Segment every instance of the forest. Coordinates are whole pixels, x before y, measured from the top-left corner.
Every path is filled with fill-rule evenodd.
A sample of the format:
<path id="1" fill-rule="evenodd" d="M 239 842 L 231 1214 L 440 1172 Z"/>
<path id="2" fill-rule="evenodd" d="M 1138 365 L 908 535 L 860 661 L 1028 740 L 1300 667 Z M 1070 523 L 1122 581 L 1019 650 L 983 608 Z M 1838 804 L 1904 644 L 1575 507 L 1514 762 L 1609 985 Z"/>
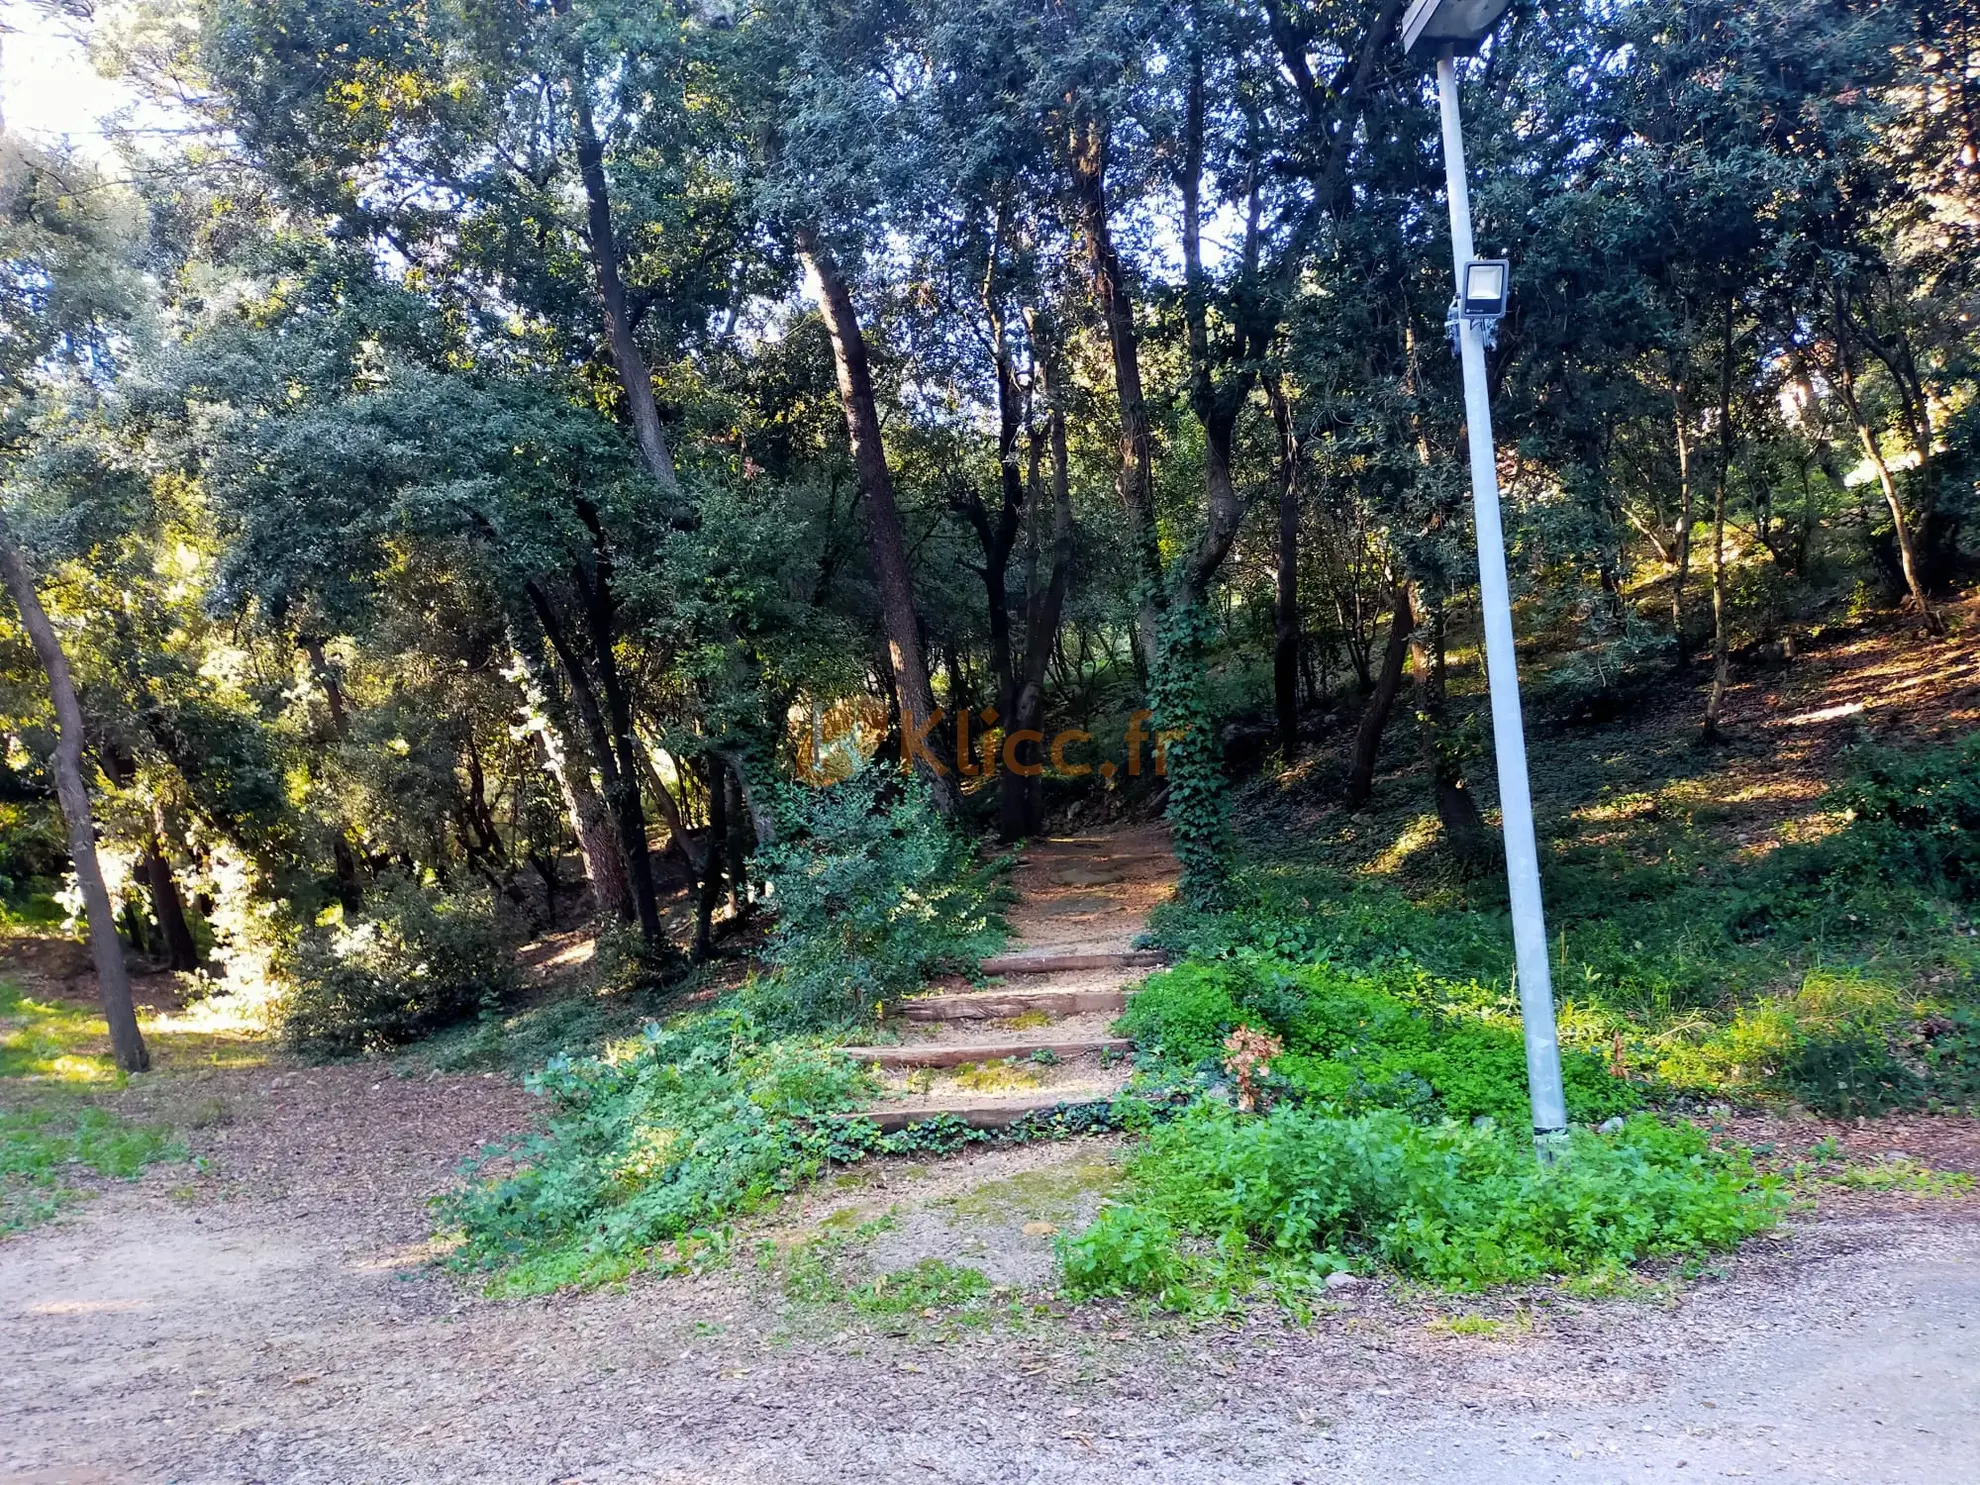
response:
<path id="1" fill-rule="evenodd" d="M 0 896 L 15 957 L 88 941 L 87 998 L 0 990 L 7 1080 L 122 1089 L 233 1061 L 525 1078 L 536 1121 L 438 1194 L 446 1266 L 506 1294 L 698 1271 L 823 1172 L 1070 1139 L 1125 1139 L 1125 1186 L 1051 1245 L 1064 1294 L 1199 1313 L 1274 1297 L 1292 1310 L 1378 1269 L 1458 1291 L 1572 1278 L 1591 1293 L 1771 1230 L 1811 1169 L 1727 1136 L 1732 1109 L 1963 1116 L 1980 1094 L 1980 624 L 1972 595 L 1980 488 L 1980 5 L 1952 0 L 1520 0 L 1460 75 L 1478 251 L 1512 265 L 1487 363 L 1573 1145 L 1560 1178 L 1533 1161 L 1489 715 L 1435 76 L 1399 39 L 1405 0 L 48 0 L 128 106 L 95 145 L 9 131 L 0 147 L 0 732 Z M 50 1158 L 121 1175 L 172 1156 L 180 1132 L 30 1102 L 11 1122 L 3 1232 L 61 1203 Z M 917 997 L 996 996 L 1045 944 L 1154 975 L 1064 991 L 1065 1036 L 1041 1042 L 1020 988 L 980 1061 L 911 1056 Z M 1144 892 L 1116 937 L 1041 939 L 1037 905 L 1064 888 L 1101 917 Z M 876 1306 L 829 1243 L 782 1257 L 779 1282 Z M 981 1273 L 928 1259 L 901 1313 L 984 1305 Z M 1971 1185 L 1906 1159 L 1851 1178 L 1941 1194 Z"/>

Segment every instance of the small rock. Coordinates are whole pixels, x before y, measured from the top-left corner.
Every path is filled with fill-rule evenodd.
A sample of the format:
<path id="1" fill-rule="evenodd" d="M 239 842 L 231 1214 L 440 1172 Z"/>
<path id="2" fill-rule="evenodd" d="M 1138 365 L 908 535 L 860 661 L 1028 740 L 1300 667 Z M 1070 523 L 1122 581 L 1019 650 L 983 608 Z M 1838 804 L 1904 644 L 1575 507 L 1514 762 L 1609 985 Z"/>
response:
<path id="1" fill-rule="evenodd" d="M 1330 1291 L 1346 1289 L 1360 1285 L 1363 1281 L 1359 1276 L 1343 1271 L 1337 1271 L 1327 1275 L 1324 1281 L 1324 1287 Z"/>
<path id="2" fill-rule="evenodd" d="M 1620 1132 L 1624 1127 L 1625 1121 L 1619 1116 L 1612 1116 L 1598 1125 L 1598 1132 L 1605 1135 L 1610 1135 Z"/>

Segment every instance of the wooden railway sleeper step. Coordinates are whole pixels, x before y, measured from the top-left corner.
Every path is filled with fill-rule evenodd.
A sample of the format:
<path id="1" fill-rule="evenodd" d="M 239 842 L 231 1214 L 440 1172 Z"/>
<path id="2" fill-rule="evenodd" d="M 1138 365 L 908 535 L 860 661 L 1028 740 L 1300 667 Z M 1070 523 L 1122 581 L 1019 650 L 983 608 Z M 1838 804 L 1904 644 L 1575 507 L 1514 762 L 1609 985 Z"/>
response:
<path id="1" fill-rule="evenodd" d="M 843 1054 L 862 1064 L 886 1067 L 949 1067 L 1030 1057 L 1047 1051 L 1060 1061 L 1072 1061 L 1084 1056 L 1109 1052 L 1132 1053 L 1135 1043 L 1125 1038 L 1089 1038 L 1072 1040 L 1026 1039 L 980 1044 L 931 1043 L 895 1046 L 841 1047 Z"/>

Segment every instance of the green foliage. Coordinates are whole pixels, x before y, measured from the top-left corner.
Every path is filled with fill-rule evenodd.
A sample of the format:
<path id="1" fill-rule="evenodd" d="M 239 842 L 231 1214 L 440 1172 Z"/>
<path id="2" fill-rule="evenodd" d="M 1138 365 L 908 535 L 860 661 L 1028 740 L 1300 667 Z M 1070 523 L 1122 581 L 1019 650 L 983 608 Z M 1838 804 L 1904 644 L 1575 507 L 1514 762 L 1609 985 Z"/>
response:
<path id="1" fill-rule="evenodd" d="M 1874 1035 L 1858 1034 L 1804 1037 L 1788 1054 L 1782 1071 L 1787 1087 L 1809 1108 L 1840 1118 L 1874 1115 L 1924 1103 L 1927 1083 L 1919 1073 L 1899 1062 L 1886 1042 Z"/>
<path id="2" fill-rule="evenodd" d="M 943 969 L 970 969 L 1003 941 L 994 867 L 978 866 L 973 847 L 936 813 L 922 783 L 891 778 L 879 766 L 869 765 L 842 782 L 816 789 L 790 788 L 780 796 L 780 840 L 762 855 L 778 917 L 766 951 L 775 973 L 752 988 L 750 1007 L 765 1023 L 786 1028 L 822 1029 L 872 1016 L 880 1004 L 918 989 L 928 974 Z"/>
<path id="3" fill-rule="evenodd" d="M 1240 1025 L 1268 1028 L 1284 1042 L 1286 1054 L 1274 1060 L 1269 1088 L 1346 1112 L 1394 1108 L 1467 1119 L 1484 1116 L 1521 1128 L 1529 1121 L 1524 1047 L 1516 1024 L 1463 1012 L 1427 977 L 1353 975 L 1320 963 L 1298 966 L 1249 955 L 1209 964 L 1187 964 L 1149 978 L 1117 1026 L 1173 1075 L 1214 1068 L 1221 1059 L 1223 1038 Z M 1640 1106 L 1639 1090 L 1610 1076 L 1599 1057 L 1569 1050 L 1562 1055 L 1570 1117 L 1591 1123 Z"/>
<path id="4" fill-rule="evenodd" d="M 1848 859 L 1860 872 L 1900 876 L 1928 890 L 1967 902 L 1980 897 L 1980 732 L 1974 732 L 1949 747 L 1906 752 L 1883 748 L 1862 748 L 1847 781 L 1834 792 L 1831 803 L 1849 811 L 1850 824 L 1830 853 Z"/>
<path id="5" fill-rule="evenodd" d="M 1970 1110 L 1980 1106 L 1980 1009 L 1960 1007 L 1943 1016 L 1930 1017 L 1918 1028 L 1919 1056 L 1925 1068 L 1931 1099 L 1948 1108 Z"/>
<path id="6" fill-rule="evenodd" d="M 150 1163 L 182 1158 L 185 1152 L 163 1125 L 133 1123 L 101 1108 L 76 1103 L 0 1111 L 0 1236 L 44 1221 L 82 1193 L 67 1183 L 74 1173 L 85 1171 L 111 1179 L 133 1179 Z"/>
<path id="7" fill-rule="evenodd" d="M 740 1012 L 722 1011 L 690 1019 L 669 1030 L 650 1025 L 639 1041 L 612 1059 L 555 1060 L 529 1083 L 551 1106 L 542 1130 L 483 1155 L 464 1184 L 440 1203 L 444 1221 L 464 1234 L 457 1260 L 466 1267 L 506 1267 L 505 1288 L 530 1289 L 607 1276 L 642 1249 L 721 1223 L 817 1171 L 833 1152 L 830 1131 L 819 1121 L 865 1102 L 874 1091 L 868 1076 L 841 1055 L 809 1043 L 759 1044 L 755 1025 Z"/>
<path id="8" fill-rule="evenodd" d="M 1182 1308 L 1201 1295 L 1246 1288 L 1262 1280 L 1316 1282 L 1328 1272 L 1372 1259 L 1434 1284 L 1466 1289 L 1564 1276 L 1611 1279 L 1643 1259 L 1695 1256 L 1730 1247 L 1773 1224 L 1783 1204 L 1774 1180 L 1756 1175 L 1745 1154 L 1713 1150 L 1697 1128 L 1639 1115 L 1612 1137 L 1576 1131 L 1558 1164 L 1541 1165 L 1525 1135 L 1454 1124 L 1423 1125 L 1386 1109 L 1348 1118 L 1287 1106 L 1254 1118 L 1208 1103 L 1155 1130 L 1130 1167 L 1131 1197 L 1059 1246 L 1068 1286 L 1076 1294 L 1135 1293 Z"/>
<path id="9" fill-rule="evenodd" d="M 292 1049 L 315 1058 L 348 1056 L 408 1043 L 498 1004 L 514 985 L 514 955 L 496 921 L 485 890 L 442 892 L 394 875 L 375 882 L 363 913 L 351 920 L 302 928 L 277 962 L 283 989 L 278 1008 L 282 1039 Z"/>

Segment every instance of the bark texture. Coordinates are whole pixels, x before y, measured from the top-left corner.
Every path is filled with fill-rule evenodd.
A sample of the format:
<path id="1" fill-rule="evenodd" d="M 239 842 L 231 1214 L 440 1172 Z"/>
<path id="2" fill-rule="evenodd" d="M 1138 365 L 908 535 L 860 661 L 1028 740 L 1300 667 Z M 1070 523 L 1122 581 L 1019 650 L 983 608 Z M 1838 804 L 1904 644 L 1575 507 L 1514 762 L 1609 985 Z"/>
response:
<path id="1" fill-rule="evenodd" d="M 72 865 L 82 893 L 100 998 L 117 1066 L 129 1073 L 149 1070 L 150 1057 L 137 1022 L 123 950 L 96 849 L 95 825 L 83 771 L 84 719 L 64 652 L 40 601 L 31 570 L 4 519 L 0 517 L 0 577 L 21 613 L 23 624 L 48 679 L 58 729 L 54 761 L 58 799 L 66 827 Z"/>

